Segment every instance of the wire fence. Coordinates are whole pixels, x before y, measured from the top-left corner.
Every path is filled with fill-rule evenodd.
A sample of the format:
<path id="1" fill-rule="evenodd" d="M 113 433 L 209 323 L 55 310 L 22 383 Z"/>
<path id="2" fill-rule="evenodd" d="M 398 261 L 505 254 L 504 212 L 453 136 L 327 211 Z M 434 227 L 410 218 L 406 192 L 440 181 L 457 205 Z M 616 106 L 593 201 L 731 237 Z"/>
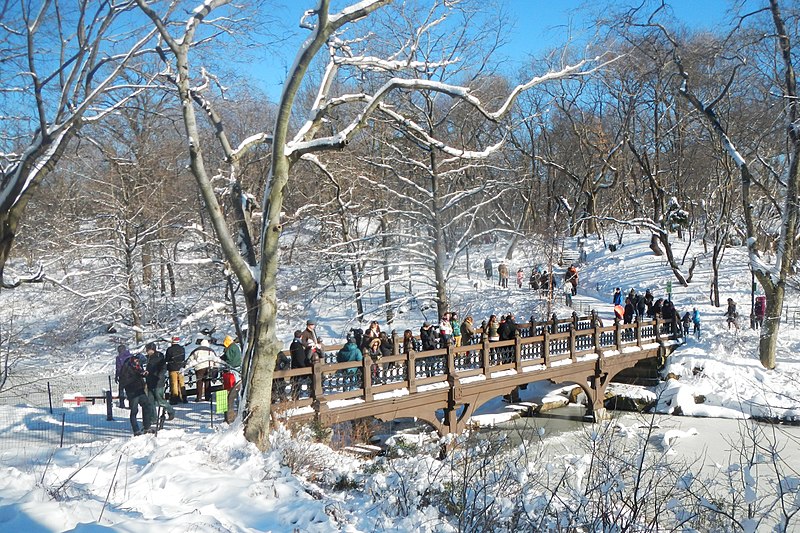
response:
<path id="1" fill-rule="evenodd" d="M 10 460 L 35 457 L 55 448 L 119 438 L 131 438 L 130 410 L 119 407 L 117 387 L 108 375 L 73 375 L 34 379 L 11 375 L 0 392 L 0 463 Z M 212 394 L 209 401 L 179 403 L 174 406 L 176 418 L 165 422 L 162 431 L 178 428 L 185 429 L 211 428 L 225 424 L 223 411 L 218 413 L 216 395 Z M 141 426 L 141 409 L 138 418 Z"/>

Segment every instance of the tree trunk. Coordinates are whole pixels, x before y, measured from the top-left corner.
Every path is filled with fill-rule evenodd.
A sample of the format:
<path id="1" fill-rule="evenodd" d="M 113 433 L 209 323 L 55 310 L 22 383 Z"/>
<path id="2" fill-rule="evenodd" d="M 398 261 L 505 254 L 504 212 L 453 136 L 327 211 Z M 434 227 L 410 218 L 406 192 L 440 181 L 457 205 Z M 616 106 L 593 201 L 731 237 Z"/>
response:
<path id="1" fill-rule="evenodd" d="M 393 324 L 394 314 L 391 306 L 392 302 L 390 268 L 388 252 L 390 243 L 389 244 L 387 214 L 383 213 L 380 219 L 381 230 L 382 234 L 383 262 L 383 271 L 384 293 L 386 308 L 386 319 L 387 325 Z"/>

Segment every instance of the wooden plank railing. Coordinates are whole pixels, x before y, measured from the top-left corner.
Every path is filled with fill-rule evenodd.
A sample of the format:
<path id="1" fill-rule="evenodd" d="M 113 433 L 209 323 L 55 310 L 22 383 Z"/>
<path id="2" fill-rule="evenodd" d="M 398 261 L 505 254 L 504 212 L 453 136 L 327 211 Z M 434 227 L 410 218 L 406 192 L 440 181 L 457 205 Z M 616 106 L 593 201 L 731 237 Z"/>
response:
<path id="1" fill-rule="evenodd" d="M 390 398 L 399 391 L 409 394 L 446 386 L 455 379 L 489 379 L 505 372 L 532 372 L 575 363 L 587 357 L 592 359 L 613 357 L 622 353 L 627 348 L 634 349 L 680 336 L 680 329 L 659 319 L 628 324 L 617 321 L 609 326 L 602 326 L 591 317 L 579 318 L 575 315 L 569 319 L 519 325 L 520 335 L 511 340 L 490 342 L 478 333 L 465 346 L 449 346 L 427 351 L 413 351 L 405 355 L 398 335 L 393 335 L 394 354 L 374 361 L 366 355 L 361 362 L 336 363 L 336 353 L 342 346 L 327 346 L 324 360 L 309 368 L 275 371 L 273 385 L 273 402 L 291 402 L 292 408 L 305 408 L 316 404 L 350 400 L 368 402 L 381 398 Z"/>

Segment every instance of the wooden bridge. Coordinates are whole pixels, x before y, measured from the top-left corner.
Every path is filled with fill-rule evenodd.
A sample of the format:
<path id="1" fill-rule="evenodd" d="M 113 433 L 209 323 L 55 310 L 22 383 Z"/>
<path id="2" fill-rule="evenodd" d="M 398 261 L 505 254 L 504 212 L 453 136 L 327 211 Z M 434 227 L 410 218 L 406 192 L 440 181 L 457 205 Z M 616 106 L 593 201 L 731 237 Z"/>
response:
<path id="1" fill-rule="evenodd" d="M 519 386 L 543 380 L 559 383 L 572 382 L 581 387 L 588 397 L 587 412 L 597 420 L 605 417 L 604 401 L 607 384 L 621 372 L 643 361 L 666 357 L 683 341 L 679 327 L 659 319 L 628 324 L 617 322 L 605 328 L 595 316 L 580 318 L 575 315 L 570 319 L 519 325 L 519 335 L 512 340 L 490 342 L 477 334 L 465 345 L 405 353 L 399 337 L 393 336 L 394 354 L 374 361 L 367 357 L 361 362 L 336 363 L 336 356 L 339 346 L 328 346 L 324 361 L 317 361 L 312 367 L 274 372 L 273 391 L 274 411 L 287 420 L 317 419 L 324 425 L 368 417 L 388 421 L 399 418 L 412 417 L 426 421 L 442 435 L 461 432 L 476 409 L 492 398 L 514 393 Z"/>

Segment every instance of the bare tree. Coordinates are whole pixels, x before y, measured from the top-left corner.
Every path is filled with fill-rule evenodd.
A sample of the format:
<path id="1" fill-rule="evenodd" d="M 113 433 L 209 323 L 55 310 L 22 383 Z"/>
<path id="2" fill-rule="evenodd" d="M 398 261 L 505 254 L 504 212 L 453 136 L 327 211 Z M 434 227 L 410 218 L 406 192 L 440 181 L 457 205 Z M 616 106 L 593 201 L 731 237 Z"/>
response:
<path id="1" fill-rule="evenodd" d="M 0 138 L 0 287 L 9 288 L 38 277 L 6 279 L 5 268 L 24 212 L 37 187 L 59 162 L 70 140 L 74 138 L 84 124 L 96 122 L 120 106 L 128 96 L 142 89 L 120 80 L 120 76 L 156 33 L 153 28 L 142 32 L 130 25 L 130 20 L 123 20 L 134 5 L 131 1 L 94 3 L 85 1 L 67 5 L 51 0 L 38 3 L 18 3 L 19 10 L 3 10 L 0 14 L 4 39 L 0 54 L 4 84 L 0 91 L 0 120 L 3 132 Z"/>

